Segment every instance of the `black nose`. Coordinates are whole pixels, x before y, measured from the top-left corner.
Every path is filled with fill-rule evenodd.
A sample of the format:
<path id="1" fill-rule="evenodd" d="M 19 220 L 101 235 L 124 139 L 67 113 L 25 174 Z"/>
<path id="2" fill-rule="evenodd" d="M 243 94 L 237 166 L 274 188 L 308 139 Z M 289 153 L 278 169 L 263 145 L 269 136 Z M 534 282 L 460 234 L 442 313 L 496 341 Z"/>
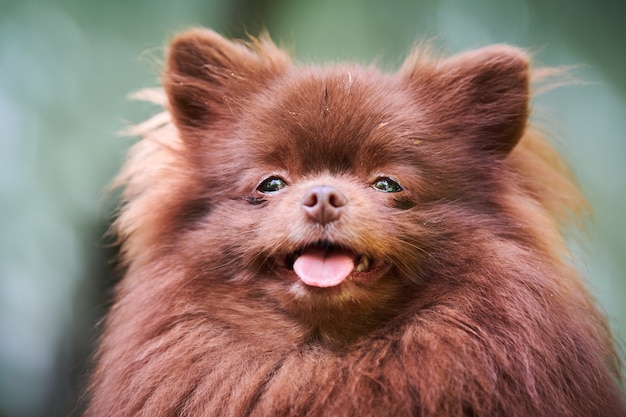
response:
<path id="1" fill-rule="evenodd" d="M 347 204 L 348 200 L 342 192 L 334 186 L 320 185 L 309 189 L 304 196 L 301 202 L 302 207 L 309 217 L 316 222 L 322 225 L 327 224 L 336 220 L 340 217 L 343 207 Z"/>

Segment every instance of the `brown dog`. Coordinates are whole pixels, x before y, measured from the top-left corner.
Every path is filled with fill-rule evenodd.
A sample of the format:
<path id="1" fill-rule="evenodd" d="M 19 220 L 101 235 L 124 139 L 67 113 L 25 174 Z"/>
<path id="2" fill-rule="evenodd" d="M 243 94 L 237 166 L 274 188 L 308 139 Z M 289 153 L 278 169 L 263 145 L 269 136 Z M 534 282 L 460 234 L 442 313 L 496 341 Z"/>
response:
<path id="1" fill-rule="evenodd" d="M 395 75 L 353 65 L 310 67 L 296 65 L 266 37 L 246 43 L 229 41 L 208 30 L 192 30 L 177 37 L 170 45 L 163 81 L 167 112 L 136 129 L 145 138 L 136 145 L 118 181 L 125 187 L 124 202 L 115 230 L 121 239 L 126 273 L 106 322 L 91 383 L 88 416 L 626 416 L 620 385 L 620 367 L 607 326 L 570 263 L 562 232 L 584 209 L 584 202 L 552 147 L 528 125 L 530 72 L 528 55 L 513 47 L 495 46 L 441 60 L 417 49 Z"/>

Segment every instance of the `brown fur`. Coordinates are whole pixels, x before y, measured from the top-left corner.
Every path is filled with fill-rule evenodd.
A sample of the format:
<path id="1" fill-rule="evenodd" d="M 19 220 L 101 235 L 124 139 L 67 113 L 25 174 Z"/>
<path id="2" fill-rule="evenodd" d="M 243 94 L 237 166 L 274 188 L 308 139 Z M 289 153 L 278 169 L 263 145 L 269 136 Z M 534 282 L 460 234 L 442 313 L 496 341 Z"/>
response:
<path id="1" fill-rule="evenodd" d="M 353 65 L 297 66 L 265 36 L 246 44 L 229 41 L 212 32 L 198 29 L 182 34 L 171 42 L 163 82 L 166 94 L 144 92 L 169 110 L 135 129 L 143 138 L 133 149 L 118 182 L 125 187 L 124 202 L 116 226 L 127 270 L 107 319 L 90 388 L 90 416 L 625 416 L 620 386 L 620 367 L 607 326 L 571 265 L 562 233 L 586 207 L 554 149 L 528 124 L 530 71 L 528 55 L 513 47 L 495 46 L 441 60 L 418 48 L 395 75 Z M 322 240 L 346 247 L 386 267 L 382 276 L 328 288 L 308 288 L 280 269 L 280 260 L 302 247 Z M 311 222 L 299 207 L 305 191 L 318 184 L 332 184 L 349 199 L 340 219 L 324 226 Z M 289 186 L 277 193 L 259 194 L 256 185 L 269 176 L 281 176 Z M 404 187 L 400 193 L 383 193 L 370 186 L 381 175 L 392 177 Z"/>

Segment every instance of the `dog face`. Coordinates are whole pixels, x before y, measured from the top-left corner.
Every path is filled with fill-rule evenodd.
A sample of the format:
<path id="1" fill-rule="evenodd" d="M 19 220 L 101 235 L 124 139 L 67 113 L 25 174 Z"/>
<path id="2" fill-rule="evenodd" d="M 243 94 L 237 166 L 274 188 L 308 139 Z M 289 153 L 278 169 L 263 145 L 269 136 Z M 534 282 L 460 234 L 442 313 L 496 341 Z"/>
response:
<path id="1" fill-rule="evenodd" d="M 173 41 L 164 83 L 170 101 L 170 110 L 185 145 L 185 157 L 191 167 L 184 207 L 179 209 L 180 229 L 189 233 L 182 242 L 194 242 L 185 254 L 194 276 L 222 282 L 247 283 L 287 311 L 316 325 L 325 317 L 364 317 L 367 323 L 388 315 L 433 277 L 432 272 L 457 254 L 448 242 L 499 215 L 495 210 L 497 189 L 492 185 L 498 161 L 506 157 L 522 135 L 527 116 L 527 62 L 519 51 L 504 47 L 494 47 L 429 65 L 410 58 L 398 74 L 389 75 L 372 68 L 341 66 L 322 68 L 299 68 L 292 65 L 270 45 L 256 44 L 256 52 L 203 32 Z"/>

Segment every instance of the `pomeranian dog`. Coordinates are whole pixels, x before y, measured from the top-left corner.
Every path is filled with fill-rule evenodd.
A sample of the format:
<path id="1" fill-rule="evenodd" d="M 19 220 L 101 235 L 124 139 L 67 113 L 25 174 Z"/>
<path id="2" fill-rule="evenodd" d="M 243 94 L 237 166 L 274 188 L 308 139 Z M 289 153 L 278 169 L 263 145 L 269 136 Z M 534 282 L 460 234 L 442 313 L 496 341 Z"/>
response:
<path id="1" fill-rule="evenodd" d="M 295 63 L 266 36 L 244 42 L 228 40 L 209 30 L 195 29 L 177 36 L 168 47 L 162 90 L 143 92 L 144 97 L 164 104 L 166 111 L 134 129 L 143 139 L 135 145 L 117 182 L 125 189 L 115 231 L 120 240 L 125 273 L 106 321 L 90 383 L 87 416 L 602 416 L 626 416 L 621 386 L 620 363 L 605 318 L 599 312 L 572 263 L 563 235 L 585 211 L 585 203 L 552 145 L 529 124 L 531 71 L 527 53 L 502 44 L 442 59 L 418 46 L 395 74 L 356 65 L 303 66 Z"/>

